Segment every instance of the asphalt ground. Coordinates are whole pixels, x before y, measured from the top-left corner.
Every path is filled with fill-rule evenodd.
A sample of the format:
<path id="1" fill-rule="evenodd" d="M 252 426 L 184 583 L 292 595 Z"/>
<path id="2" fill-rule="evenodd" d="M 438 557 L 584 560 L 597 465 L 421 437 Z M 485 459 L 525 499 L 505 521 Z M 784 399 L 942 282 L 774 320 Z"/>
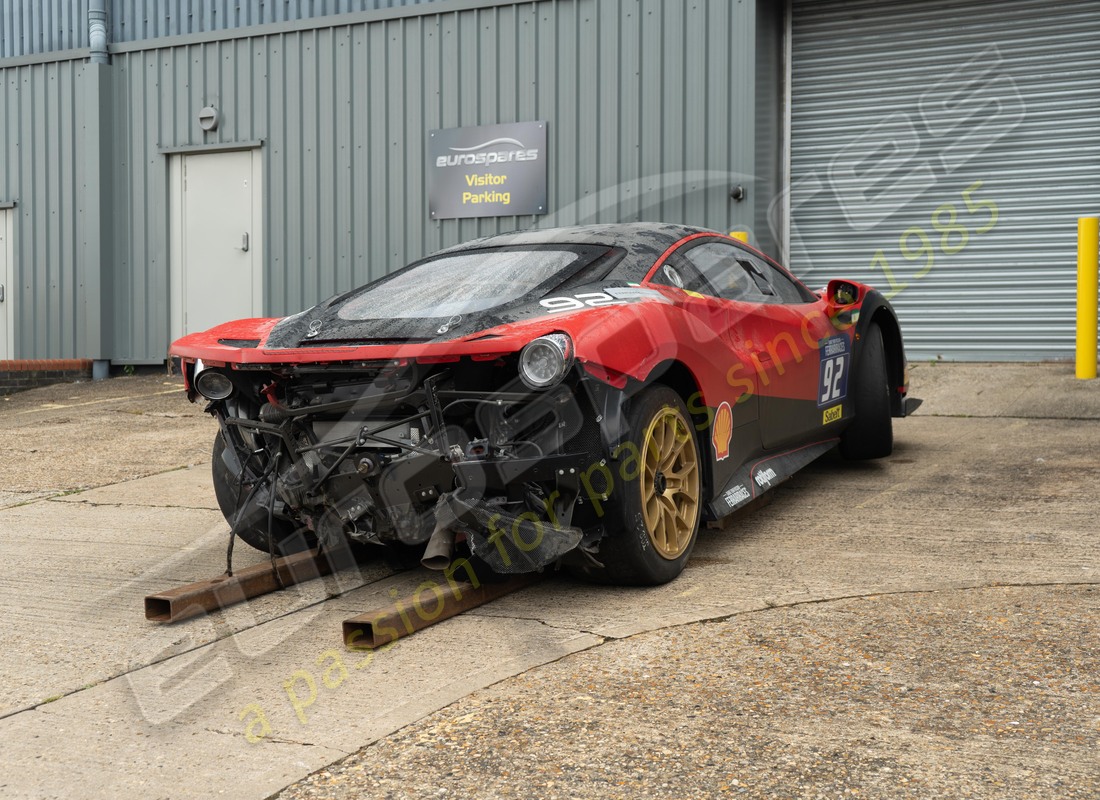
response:
<path id="1" fill-rule="evenodd" d="M 918 364 L 912 367 L 913 392 L 927 401 L 916 417 L 895 421 L 896 452 L 890 459 L 862 465 L 825 457 L 773 491 L 773 502 L 721 531 L 704 531 L 689 569 L 673 584 L 653 589 L 614 589 L 556 577 L 412 636 L 373 657 L 340 648 L 339 621 L 421 586 L 427 576 L 376 563 L 198 620 L 159 627 L 141 618 L 143 595 L 218 573 L 224 567 L 224 524 L 216 510 L 207 472 L 213 423 L 183 399 L 174 380 L 155 375 L 35 390 L 0 401 L 0 774 L 1 797 L 661 797 L 1100 797 L 1100 520 L 1100 383 L 1073 380 L 1072 365 Z M 262 558 L 239 547 L 241 564 Z"/>

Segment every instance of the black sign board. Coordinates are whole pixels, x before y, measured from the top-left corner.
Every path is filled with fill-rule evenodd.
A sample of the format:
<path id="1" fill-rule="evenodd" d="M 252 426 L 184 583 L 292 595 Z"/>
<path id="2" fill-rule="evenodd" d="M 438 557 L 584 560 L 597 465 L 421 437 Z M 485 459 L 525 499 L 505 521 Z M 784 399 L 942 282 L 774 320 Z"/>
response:
<path id="1" fill-rule="evenodd" d="M 547 123 L 543 121 L 528 122 L 430 131 L 428 142 L 429 206 L 432 219 L 547 214 Z"/>

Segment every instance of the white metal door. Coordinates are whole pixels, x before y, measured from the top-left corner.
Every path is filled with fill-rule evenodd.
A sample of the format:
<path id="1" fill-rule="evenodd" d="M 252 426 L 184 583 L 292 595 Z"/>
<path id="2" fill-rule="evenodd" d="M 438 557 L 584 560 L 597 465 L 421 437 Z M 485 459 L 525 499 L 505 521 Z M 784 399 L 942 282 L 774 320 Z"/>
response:
<path id="1" fill-rule="evenodd" d="M 13 275 L 14 267 L 13 214 L 10 209 L 0 209 L 0 360 L 10 359 L 14 358 L 14 316 L 12 309 L 14 294 Z"/>
<path id="2" fill-rule="evenodd" d="M 260 155 L 258 150 L 178 155 L 172 165 L 173 196 L 178 199 L 173 208 L 172 244 L 173 252 L 173 337 L 206 329 L 231 320 L 262 315 L 263 300 L 262 274 L 261 185 Z"/>

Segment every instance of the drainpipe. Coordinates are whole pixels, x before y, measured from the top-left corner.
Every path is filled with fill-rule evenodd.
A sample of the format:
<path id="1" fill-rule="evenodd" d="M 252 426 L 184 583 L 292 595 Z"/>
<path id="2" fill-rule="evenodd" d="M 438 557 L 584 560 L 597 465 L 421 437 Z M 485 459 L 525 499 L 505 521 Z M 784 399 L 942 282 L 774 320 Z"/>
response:
<path id="1" fill-rule="evenodd" d="M 107 11 L 106 6 L 107 0 L 90 0 L 88 14 L 90 57 L 91 63 L 109 64 L 107 45 L 108 41 L 107 30 Z"/>
<path id="2" fill-rule="evenodd" d="M 93 381 L 109 377 L 110 359 L 102 357 L 110 352 L 112 339 L 105 322 L 111 303 L 109 292 L 107 225 L 108 194 L 111 181 L 108 153 L 109 129 L 109 94 L 108 90 L 109 64 L 107 20 L 107 0 L 89 0 L 87 20 L 89 40 L 89 62 L 95 66 L 86 70 L 87 90 L 93 109 L 93 121 L 82 138 L 90 185 L 85 191 L 89 205 L 88 224 L 90 234 L 86 247 L 86 289 L 93 300 L 89 302 L 86 348 L 93 359 Z"/>

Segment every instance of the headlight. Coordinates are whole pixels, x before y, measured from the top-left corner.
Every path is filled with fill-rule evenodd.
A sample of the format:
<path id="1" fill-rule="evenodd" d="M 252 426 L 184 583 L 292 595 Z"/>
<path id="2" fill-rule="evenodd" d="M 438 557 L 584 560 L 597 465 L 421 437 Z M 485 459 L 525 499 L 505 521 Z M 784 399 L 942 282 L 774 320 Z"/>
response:
<path id="1" fill-rule="evenodd" d="M 565 375 L 573 363 L 573 343 L 567 334 L 556 333 L 540 337 L 530 342 L 521 350 L 519 358 L 519 374 L 525 385 L 533 389 L 545 389 L 558 383 Z"/>
<path id="2" fill-rule="evenodd" d="M 197 360 L 195 366 L 195 373 L 194 384 L 197 391 L 207 399 L 216 401 L 228 398 L 234 391 L 234 385 L 226 375 L 219 371 L 212 369 L 207 369 L 201 360 Z"/>

